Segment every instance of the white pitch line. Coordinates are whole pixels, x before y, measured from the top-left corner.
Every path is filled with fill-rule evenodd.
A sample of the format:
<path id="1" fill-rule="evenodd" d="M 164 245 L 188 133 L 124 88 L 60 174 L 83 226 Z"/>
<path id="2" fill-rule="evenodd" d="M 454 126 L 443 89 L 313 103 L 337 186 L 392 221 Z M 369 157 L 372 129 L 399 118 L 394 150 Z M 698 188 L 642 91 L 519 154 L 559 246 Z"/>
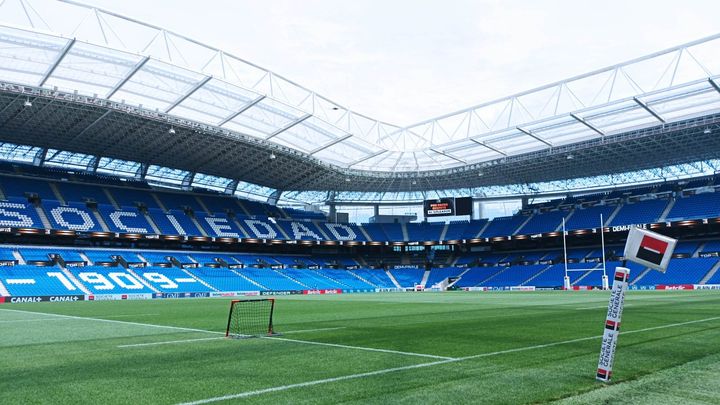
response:
<path id="1" fill-rule="evenodd" d="M 198 405 L 227 400 L 245 398 L 258 395 L 324 384 L 342 381 L 382 375 L 390 373 L 422 368 L 468 360 L 505 354 L 544 348 L 583 341 L 602 338 L 602 334 L 594 336 L 574 339 L 563 341 L 517 348 L 468 356 L 406 366 L 384 369 L 373 371 L 299 383 L 273 387 L 257 390 L 204 399 L 195 401 L 182 403 L 177 405 Z M 622 332 L 622 334 L 638 333 L 655 330 L 675 327 L 706 322 L 720 319 L 720 317 L 712 317 L 703 319 L 640 329 Z"/>
<path id="2" fill-rule="evenodd" d="M 225 334 L 225 332 L 214 331 L 192 328 L 181 327 L 164 325 L 160 325 L 143 323 L 126 321 L 107 319 L 88 317 L 84 317 L 68 315 L 49 313 L 1 308 L 0 311 L 6 311 L 15 312 L 38 315 L 47 315 L 64 318 L 71 319 L 86 320 L 102 322 L 148 327 L 168 329 L 197 332 L 211 333 L 216 334 Z"/>
<path id="3" fill-rule="evenodd" d="M 213 337 L 209 338 L 203 338 L 180 340 L 154 342 L 134 344 L 119 345 L 115 347 L 121 348 L 125 348 L 140 347 L 160 345 L 171 344 L 192 342 L 212 340 L 225 339 L 225 337 Z"/>
<path id="4" fill-rule="evenodd" d="M 398 351 L 394 350 L 366 347 L 337 344 L 321 342 L 300 340 L 277 337 L 268 337 L 268 339 L 299 343 L 332 347 L 377 352 L 388 353 L 412 356 L 448 360 L 455 359 L 450 357 L 427 354 L 411 352 Z"/>
<path id="5" fill-rule="evenodd" d="M 330 327 L 326 328 L 322 328 L 312 329 L 299 330 L 283 331 L 280 333 L 285 334 L 306 333 L 310 332 L 323 331 L 337 330 L 341 329 L 345 329 L 347 327 Z"/>
<path id="6" fill-rule="evenodd" d="M 57 317 L 72 319 L 89 320 L 103 322 L 141 326 L 170 329 L 195 332 L 201 332 L 225 335 L 225 332 L 221 332 L 198 329 L 172 326 L 149 324 L 134 322 L 107 319 L 66 315 L 19 310 L 0 308 L 0 311 L 7 311 L 41 315 L 49 315 Z M 437 356 L 428 354 L 415 353 L 365 347 L 335 344 L 275 337 L 268 337 L 265 339 L 301 343 L 313 345 L 332 346 L 350 349 L 391 353 L 395 354 L 410 355 L 424 357 L 446 359 L 450 357 Z"/>

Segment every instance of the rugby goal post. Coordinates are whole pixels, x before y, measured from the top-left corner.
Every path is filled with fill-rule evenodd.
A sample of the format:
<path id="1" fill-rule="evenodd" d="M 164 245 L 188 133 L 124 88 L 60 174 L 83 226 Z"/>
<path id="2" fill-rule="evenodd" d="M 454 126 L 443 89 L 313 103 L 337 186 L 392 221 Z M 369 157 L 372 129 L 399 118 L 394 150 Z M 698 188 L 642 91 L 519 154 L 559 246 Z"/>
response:
<path id="1" fill-rule="evenodd" d="M 275 336 L 279 335 L 273 330 L 273 317 L 275 302 L 271 297 L 270 299 L 255 299 L 233 300 L 231 301 L 226 332 L 226 337 L 235 338 L 247 338 L 254 337 Z"/>
<path id="2" fill-rule="evenodd" d="M 609 290 L 609 281 L 607 276 L 605 251 L 604 230 L 604 219 L 602 214 L 600 214 L 599 219 L 600 226 L 599 230 L 601 238 L 602 262 L 602 268 L 569 269 L 568 264 L 567 241 L 566 240 L 567 233 L 565 221 L 565 218 L 562 219 L 563 252 L 564 260 L 564 271 L 563 286 L 565 290 L 572 290 L 571 280 L 568 273 L 571 272 L 585 272 L 598 271 L 602 270 L 603 273 L 601 278 L 602 288 L 604 290 Z"/>

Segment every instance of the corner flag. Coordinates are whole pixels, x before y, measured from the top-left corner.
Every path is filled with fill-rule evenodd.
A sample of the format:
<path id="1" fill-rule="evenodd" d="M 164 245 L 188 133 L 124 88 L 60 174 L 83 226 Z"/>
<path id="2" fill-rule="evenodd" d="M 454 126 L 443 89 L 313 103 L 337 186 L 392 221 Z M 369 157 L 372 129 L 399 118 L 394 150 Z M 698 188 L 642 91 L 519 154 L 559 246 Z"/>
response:
<path id="1" fill-rule="evenodd" d="M 668 264 L 676 245 L 677 240 L 654 232 L 638 228 L 632 228 L 629 233 L 623 256 L 628 260 L 662 272 L 666 271 Z"/>

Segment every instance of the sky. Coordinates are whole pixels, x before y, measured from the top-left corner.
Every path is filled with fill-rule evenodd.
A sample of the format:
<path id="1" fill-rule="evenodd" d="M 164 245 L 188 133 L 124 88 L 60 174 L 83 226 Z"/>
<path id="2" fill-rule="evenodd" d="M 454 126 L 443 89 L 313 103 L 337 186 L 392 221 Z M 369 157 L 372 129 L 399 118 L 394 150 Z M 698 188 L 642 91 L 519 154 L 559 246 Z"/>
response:
<path id="1" fill-rule="evenodd" d="M 498 1 L 492 0 L 264 0 L 86 0 L 91 4 L 160 26 L 219 48 L 275 72 L 352 110 L 389 123 L 404 126 L 624 61 L 720 32 L 720 1 L 692 0 L 593 1 L 537 0 Z"/>

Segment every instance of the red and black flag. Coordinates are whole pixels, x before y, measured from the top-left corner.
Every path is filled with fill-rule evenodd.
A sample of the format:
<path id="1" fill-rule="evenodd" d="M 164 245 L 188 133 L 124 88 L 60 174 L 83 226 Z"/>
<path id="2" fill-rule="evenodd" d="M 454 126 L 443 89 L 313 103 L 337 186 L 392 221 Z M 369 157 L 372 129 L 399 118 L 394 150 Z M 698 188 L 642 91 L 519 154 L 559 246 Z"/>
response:
<path id="1" fill-rule="evenodd" d="M 611 330 L 615 331 L 619 331 L 620 326 L 620 322 L 616 322 L 611 320 L 606 320 L 605 328 Z"/>
<path id="2" fill-rule="evenodd" d="M 655 264 L 659 266 L 668 247 L 669 243 L 665 241 L 648 236 L 644 236 L 641 241 L 640 245 L 637 252 L 637 257 L 639 258 Z"/>
<path id="3" fill-rule="evenodd" d="M 676 244 L 677 240 L 647 230 L 634 228 L 629 232 L 624 254 L 626 259 L 647 267 L 664 272 L 666 269 Z"/>

